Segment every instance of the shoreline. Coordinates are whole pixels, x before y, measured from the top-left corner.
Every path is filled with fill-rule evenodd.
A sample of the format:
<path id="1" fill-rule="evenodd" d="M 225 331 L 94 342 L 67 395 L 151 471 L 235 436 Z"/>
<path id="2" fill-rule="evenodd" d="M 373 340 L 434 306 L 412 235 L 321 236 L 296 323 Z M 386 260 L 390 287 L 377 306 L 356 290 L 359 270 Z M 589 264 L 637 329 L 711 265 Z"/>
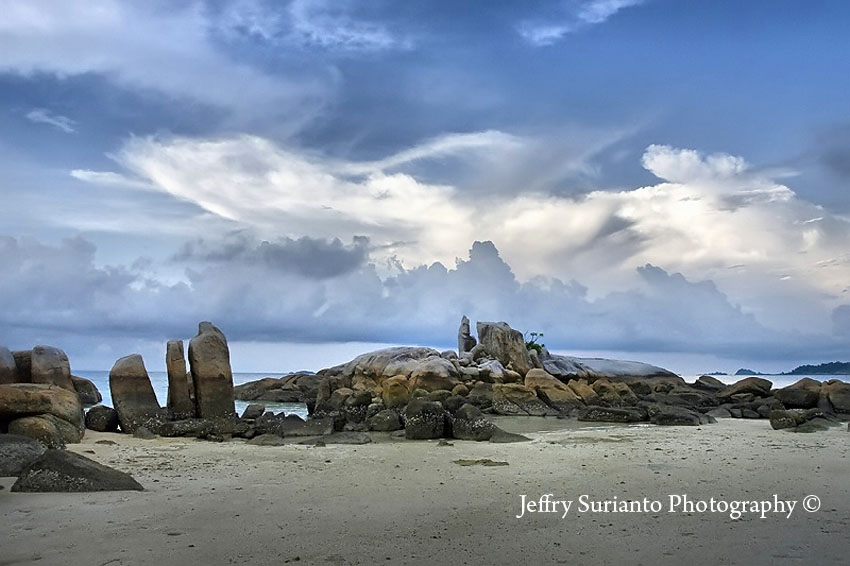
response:
<path id="1" fill-rule="evenodd" d="M 0 518 L 6 526 L 0 536 L 0 546 L 11 549 L 6 563 L 180 564 L 230 563 L 387 564 L 452 563 L 567 563 L 590 559 L 595 563 L 680 564 L 687 559 L 695 563 L 841 563 L 848 550 L 843 538 L 850 520 L 850 487 L 845 480 L 850 445 L 845 427 L 810 435 L 771 430 L 767 420 L 725 419 L 709 426 L 679 427 L 604 424 L 523 417 L 495 417 L 500 427 L 532 437 L 531 442 L 504 445 L 455 440 L 443 447 L 436 441 L 379 440 L 364 446 L 253 446 L 242 440 L 214 443 L 182 438 L 143 440 L 124 434 L 88 432 L 81 443 L 67 448 L 131 474 L 146 488 L 145 492 L 10 494 L 11 479 L 0 479 Z M 815 493 L 824 503 L 819 513 L 795 513 L 790 519 L 746 515 L 737 521 L 715 514 L 585 514 L 558 518 L 541 514 L 516 519 L 522 493 L 532 499 L 548 492 L 575 499 L 583 493 L 594 499 L 660 497 L 683 492 L 694 498 L 800 498 Z M 490 459 L 509 463 L 498 467 L 457 465 L 455 459 Z M 555 430 L 523 431 L 533 423 Z M 117 445 L 97 444 L 106 439 Z"/>

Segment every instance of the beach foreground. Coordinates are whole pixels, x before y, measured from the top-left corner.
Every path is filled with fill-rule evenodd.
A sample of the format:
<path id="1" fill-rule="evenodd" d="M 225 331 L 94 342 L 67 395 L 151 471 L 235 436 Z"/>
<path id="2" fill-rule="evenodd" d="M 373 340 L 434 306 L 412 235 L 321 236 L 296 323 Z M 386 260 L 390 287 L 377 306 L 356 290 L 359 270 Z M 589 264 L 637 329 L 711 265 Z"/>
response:
<path id="1" fill-rule="evenodd" d="M 619 564 L 771 564 L 844 564 L 850 549 L 846 534 L 850 518 L 850 484 L 846 480 L 850 434 L 842 427 L 813 435 L 771 430 L 766 421 L 726 420 L 704 427 L 590 426 L 567 420 L 503 418 L 497 424 L 535 439 L 531 442 L 499 445 L 456 440 L 443 447 L 436 441 L 406 441 L 375 434 L 376 443 L 358 446 L 254 446 L 241 441 L 218 443 L 179 438 L 144 440 L 125 435 L 88 432 L 82 443 L 67 448 L 132 474 L 147 490 L 143 492 L 65 493 L 9 493 L 14 478 L 0 478 L 1 564 L 81 564 L 106 565 L 183 564 L 397 564 L 442 563 L 465 564 Z M 733 521 L 728 513 L 668 512 L 670 494 L 687 495 L 693 500 L 797 500 L 790 518 L 783 513 L 747 514 Z M 579 497 L 591 500 L 659 500 L 664 506 L 660 513 L 580 513 Z M 545 494 L 574 502 L 569 513 L 522 513 L 521 496 L 537 501 Z M 805 512 L 801 503 L 807 495 L 817 495 L 822 503 L 818 512 Z M 454 461 L 482 459 L 509 463 L 501 466 L 461 465 Z"/>

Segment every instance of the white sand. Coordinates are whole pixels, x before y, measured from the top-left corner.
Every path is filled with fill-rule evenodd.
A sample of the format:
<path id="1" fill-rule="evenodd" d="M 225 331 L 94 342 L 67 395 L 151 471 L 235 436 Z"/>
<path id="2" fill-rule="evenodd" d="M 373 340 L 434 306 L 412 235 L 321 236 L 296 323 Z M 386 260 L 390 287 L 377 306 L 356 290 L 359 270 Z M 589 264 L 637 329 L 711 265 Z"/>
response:
<path id="1" fill-rule="evenodd" d="M 306 564 L 739 564 L 847 564 L 850 559 L 850 482 L 848 476 L 850 434 L 844 428 L 808 435 L 771 431 L 767 421 L 725 421 L 705 427 L 585 427 L 548 418 L 546 427 L 563 430 L 534 434 L 535 442 L 507 445 L 454 441 L 451 447 L 439 447 L 436 442 L 380 442 L 367 446 L 259 447 L 236 441 L 221 444 L 179 439 L 144 441 L 121 435 L 87 433 L 84 443 L 70 448 L 135 475 L 147 491 L 86 494 L 10 494 L 13 478 L 0 479 L 0 564 L 111 565 L 280 564 L 297 560 Z M 573 510 L 568 517 L 539 514 L 518 519 L 521 493 L 536 498 L 548 492 L 570 500 L 586 494 L 598 499 L 657 499 L 666 502 L 670 493 L 688 493 L 694 498 L 751 499 L 821 497 L 822 509 L 810 514 L 797 507 L 790 520 L 773 514 L 764 519 L 748 515 L 736 522 L 721 514 L 583 514 Z M 486 458 L 510 462 L 504 467 L 458 466 L 452 460 Z M 512 430 L 538 426 L 544 421 L 528 419 L 501 422 Z M 101 439 L 115 440 L 118 447 L 94 444 Z"/>

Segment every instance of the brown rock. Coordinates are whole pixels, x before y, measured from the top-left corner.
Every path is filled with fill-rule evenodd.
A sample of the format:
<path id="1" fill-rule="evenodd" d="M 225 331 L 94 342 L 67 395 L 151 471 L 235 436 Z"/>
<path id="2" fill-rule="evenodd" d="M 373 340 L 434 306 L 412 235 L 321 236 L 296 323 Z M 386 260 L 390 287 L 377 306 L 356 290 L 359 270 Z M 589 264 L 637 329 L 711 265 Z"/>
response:
<path id="1" fill-rule="evenodd" d="M 51 414 L 79 428 L 83 427 L 83 411 L 77 394 L 54 385 L 38 384 L 20 384 L 0 385 L 0 422 L 8 422 L 22 417 Z"/>
<path id="2" fill-rule="evenodd" d="M 821 388 L 821 382 L 808 378 L 803 378 L 795 383 L 784 388 L 775 391 L 774 396 L 787 408 L 798 408 L 805 409 L 817 407 L 820 396 Z"/>
<path id="3" fill-rule="evenodd" d="M 477 330 L 479 343 L 487 353 L 496 359 L 506 367 L 510 364 L 511 368 L 523 376 L 533 367 L 532 361 L 525 344 L 524 338 L 521 332 L 513 329 L 505 322 L 477 322 Z"/>
<path id="4" fill-rule="evenodd" d="M 23 417 L 10 422 L 8 426 L 9 433 L 28 437 L 38 440 L 50 448 L 62 448 L 67 443 L 79 443 L 83 436 L 84 430 L 70 423 L 51 414 L 44 414 L 35 416 Z"/>
<path id="5" fill-rule="evenodd" d="M 74 388 L 83 406 L 92 406 L 102 401 L 102 395 L 92 381 L 88 379 L 72 375 L 71 377 Z"/>
<path id="6" fill-rule="evenodd" d="M 183 340 L 171 340 L 167 342 L 166 355 L 166 364 L 168 380 L 168 390 L 167 407 L 172 419 L 184 419 L 194 417 L 195 413 L 195 407 L 190 395 L 184 351 Z"/>
<path id="7" fill-rule="evenodd" d="M 143 426 L 156 428 L 156 424 L 163 416 L 143 362 L 142 356 L 138 354 L 133 354 L 117 360 L 110 372 L 109 379 L 113 405 L 117 412 L 122 431 L 132 433 L 139 427 Z"/>
<path id="8" fill-rule="evenodd" d="M 382 399 L 385 406 L 390 409 L 395 408 L 401 408 L 407 405 L 410 399 L 410 386 L 408 380 L 403 376 L 396 376 L 390 378 L 383 382 L 382 389 Z"/>
<path id="9" fill-rule="evenodd" d="M 537 395 L 548 405 L 557 411 L 562 413 L 566 413 L 575 408 L 584 406 L 580 398 L 566 385 L 542 369 L 535 368 L 530 370 L 526 375 L 525 380 L 525 386 L 536 391 Z"/>
<path id="10" fill-rule="evenodd" d="M 735 395 L 744 394 L 751 394 L 755 396 L 762 397 L 768 396 L 772 386 L 772 382 L 766 379 L 755 377 L 749 377 L 739 381 L 734 384 L 727 387 L 717 393 L 717 397 L 724 399 L 728 399 Z"/>
<path id="11" fill-rule="evenodd" d="M 451 362 L 441 357 L 433 357 L 422 361 L 417 366 L 411 374 L 410 379 L 411 389 L 423 389 L 429 392 L 440 390 L 452 390 L 459 382 L 457 378 L 458 374 L 457 370 Z"/>
<path id="12" fill-rule="evenodd" d="M 592 387 L 583 379 L 577 380 L 571 379 L 566 385 L 587 405 L 598 405 L 600 401 L 599 397 Z"/>
<path id="13" fill-rule="evenodd" d="M 492 389 L 492 402 L 494 411 L 499 414 L 506 415 L 525 415 L 536 416 L 555 415 L 555 411 L 538 398 L 535 390 L 520 384 L 493 384 Z"/>
<path id="14" fill-rule="evenodd" d="M 18 375 L 16 382 L 19 383 L 31 383 L 32 350 L 12 351 Z"/>
<path id="15" fill-rule="evenodd" d="M 218 420 L 224 425 L 234 420 L 235 411 L 232 373 L 227 342 L 223 333 L 210 322 L 200 322 L 198 334 L 190 341 L 188 351 L 189 362 L 194 385 L 196 413 L 197 417 Z"/>
<path id="16" fill-rule="evenodd" d="M 827 396 L 829 402 L 836 413 L 850 414 L 850 384 L 844 382 L 839 380 L 829 380 L 822 385 L 823 389 Z"/>
<path id="17" fill-rule="evenodd" d="M 30 380 L 32 383 L 53 384 L 71 391 L 75 391 L 71 377 L 70 367 L 68 358 L 64 351 L 54 347 L 41 345 L 33 347 L 31 362 Z"/>

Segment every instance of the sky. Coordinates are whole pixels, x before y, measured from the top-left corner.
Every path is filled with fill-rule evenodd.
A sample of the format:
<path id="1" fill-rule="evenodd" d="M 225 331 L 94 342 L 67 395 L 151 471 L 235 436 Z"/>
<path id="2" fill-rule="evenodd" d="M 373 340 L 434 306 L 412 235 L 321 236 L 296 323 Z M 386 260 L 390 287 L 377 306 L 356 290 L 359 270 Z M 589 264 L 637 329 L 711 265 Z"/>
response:
<path id="1" fill-rule="evenodd" d="M 119 356 L 142 352 L 149 370 L 163 369 L 166 339 L 193 337 L 200 320 L 211 320 L 228 335 L 235 371 L 316 370 L 388 343 L 454 348 L 459 318 L 506 321 L 524 332 L 542 332 L 551 351 L 643 360 L 686 374 L 751 367 L 767 371 L 789 370 L 798 364 L 850 359 L 850 4 L 845 2 L 625 0 L 474 1 L 222 0 L 167 2 L 0 0 L 0 343 L 17 350 L 46 342 L 66 349 L 73 368 L 108 369 Z"/>

